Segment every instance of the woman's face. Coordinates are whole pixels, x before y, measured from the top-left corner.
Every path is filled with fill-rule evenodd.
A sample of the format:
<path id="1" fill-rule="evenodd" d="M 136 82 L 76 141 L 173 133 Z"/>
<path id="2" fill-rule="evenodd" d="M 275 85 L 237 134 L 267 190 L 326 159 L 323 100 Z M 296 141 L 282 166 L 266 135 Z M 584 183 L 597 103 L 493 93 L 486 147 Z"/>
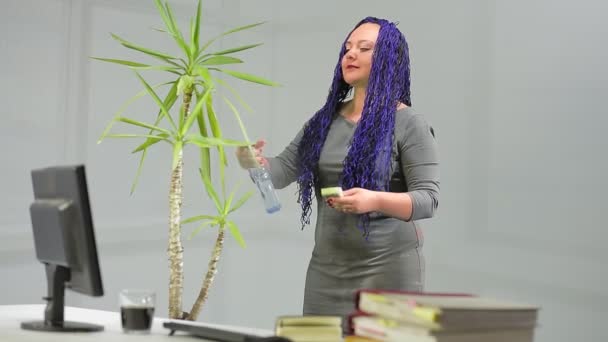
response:
<path id="1" fill-rule="evenodd" d="M 346 51 L 341 61 L 341 65 L 343 77 L 346 83 L 352 86 L 363 87 L 367 86 L 369 78 L 372 62 L 372 56 L 377 39 L 380 27 L 378 24 L 370 23 L 366 23 L 361 25 L 352 32 L 345 44 Z"/>

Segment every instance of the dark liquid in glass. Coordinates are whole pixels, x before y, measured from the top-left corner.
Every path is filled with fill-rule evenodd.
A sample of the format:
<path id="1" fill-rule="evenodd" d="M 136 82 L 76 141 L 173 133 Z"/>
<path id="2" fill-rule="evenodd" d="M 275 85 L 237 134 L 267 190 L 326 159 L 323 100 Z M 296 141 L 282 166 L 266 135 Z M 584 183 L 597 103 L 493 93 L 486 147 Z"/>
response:
<path id="1" fill-rule="evenodd" d="M 150 329 L 154 313 L 154 307 L 121 307 L 121 317 L 122 325 L 123 329 L 128 330 L 146 330 Z"/>

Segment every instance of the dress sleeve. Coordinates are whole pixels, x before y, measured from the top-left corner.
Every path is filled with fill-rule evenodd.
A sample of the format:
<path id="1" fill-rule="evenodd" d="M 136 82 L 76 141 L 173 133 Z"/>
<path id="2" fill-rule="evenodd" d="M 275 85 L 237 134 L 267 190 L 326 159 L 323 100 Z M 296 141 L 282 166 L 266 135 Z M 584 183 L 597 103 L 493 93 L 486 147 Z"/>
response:
<path id="1" fill-rule="evenodd" d="M 268 158 L 270 173 L 272 182 L 275 188 L 280 189 L 285 188 L 297 179 L 298 155 L 298 147 L 303 134 L 304 127 L 302 128 L 295 137 L 277 157 Z"/>
<path id="2" fill-rule="evenodd" d="M 433 129 L 427 122 L 422 115 L 413 115 L 407 122 L 405 126 L 405 131 L 399 144 L 400 160 L 401 168 L 407 185 L 408 193 L 412 200 L 412 213 L 409 220 L 418 220 L 433 217 L 439 202 L 439 191 L 440 187 L 439 174 L 439 167 L 437 146 Z"/>

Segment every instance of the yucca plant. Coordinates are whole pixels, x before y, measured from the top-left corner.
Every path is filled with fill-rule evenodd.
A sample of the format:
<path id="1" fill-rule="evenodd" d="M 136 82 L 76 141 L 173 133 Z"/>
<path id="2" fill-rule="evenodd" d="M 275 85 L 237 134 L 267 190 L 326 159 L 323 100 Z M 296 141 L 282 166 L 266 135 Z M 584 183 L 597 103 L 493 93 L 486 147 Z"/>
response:
<path id="1" fill-rule="evenodd" d="M 161 61 L 160 65 L 147 64 L 135 61 L 93 57 L 98 60 L 123 65 L 133 70 L 145 89 L 126 102 L 117 112 L 102 134 L 99 143 L 105 138 L 133 138 L 146 139 L 132 152 L 141 154 L 134 182 L 131 188 L 131 194 L 136 187 L 148 149 L 161 142 L 171 144 L 173 152 L 169 193 L 169 232 L 168 251 L 170 275 L 169 280 L 169 317 L 175 319 L 196 320 L 215 276 L 224 240 L 225 227 L 243 247 L 244 242 L 237 226 L 228 216 L 245 203 L 251 193 L 246 194 L 232 205 L 235 191 L 226 196 L 224 173 L 227 162 L 224 146 L 251 146 L 236 107 L 229 98 L 221 95 L 237 119 L 245 140 L 241 141 L 223 138 L 214 104 L 218 86 L 228 89 L 243 107 L 251 109 L 230 85 L 220 78 L 213 76 L 211 72 L 219 72 L 242 80 L 269 86 L 276 86 L 274 82 L 250 74 L 219 68 L 223 65 L 243 63 L 241 59 L 234 57 L 235 53 L 256 47 L 262 44 L 250 44 L 213 52 L 206 51 L 218 38 L 263 24 L 257 23 L 235 28 L 209 40 L 203 45 L 199 44 L 201 23 L 201 0 L 197 5 L 196 14 L 190 21 L 190 39 L 186 40 L 178 27 L 169 3 L 153 0 L 165 26 L 165 30 L 158 30 L 170 36 L 178 45 L 182 55 L 176 56 L 134 44 L 114 34 L 111 36 L 125 47 L 137 51 Z M 183 248 L 181 238 L 181 224 L 203 220 L 202 226 L 218 226 L 218 235 L 208 269 L 198 297 L 190 312 L 183 312 L 182 307 L 183 275 Z M 182 221 L 181 215 L 184 161 L 183 151 L 186 145 L 193 145 L 200 150 L 200 165 L 196 165 L 203 185 L 216 207 L 217 215 L 201 215 Z M 145 123 L 123 116 L 124 111 L 134 101 L 146 95 L 150 95 L 159 108 L 154 122 Z M 223 196 L 219 196 L 211 181 L 211 148 L 217 149 L 221 192 Z M 140 75 L 139 70 L 152 70 L 164 72 L 170 79 L 166 82 L 152 86 Z M 111 132 L 113 125 L 118 122 L 128 124 L 147 131 L 142 134 L 116 134 Z M 159 89 L 170 87 L 163 99 L 159 96 Z M 178 114 L 172 114 L 172 108 L 181 99 Z M 199 129 L 193 129 L 195 120 Z"/>

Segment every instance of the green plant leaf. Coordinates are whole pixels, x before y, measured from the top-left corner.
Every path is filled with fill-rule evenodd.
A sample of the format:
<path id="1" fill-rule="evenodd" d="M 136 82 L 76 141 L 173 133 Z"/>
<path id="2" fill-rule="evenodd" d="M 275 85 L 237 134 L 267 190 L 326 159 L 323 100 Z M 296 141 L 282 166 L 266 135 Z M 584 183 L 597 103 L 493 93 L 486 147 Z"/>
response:
<path id="1" fill-rule="evenodd" d="M 173 106 L 178 98 L 177 88 L 179 79 L 178 77 L 178 80 L 174 81 L 172 87 L 167 94 L 163 102 L 164 107 L 169 111 Z M 158 125 L 163 116 L 162 113 L 162 109 L 159 109 L 155 123 L 155 125 Z"/>
<path id="2" fill-rule="evenodd" d="M 177 133 L 181 132 L 184 122 L 186 107 L 184 103 L 182 101 L 179 112 L 179 124 L 178 122 L 179 132 Z"/>
<path id="3" fill-rule="evenodd" d="M 192 58 L 191 51 L 187 44 L 186 44 L 184 39 L 176 23 L 176 21 L 168 1 L 165 1 L 165 7 L 167 16 L 171 25 L 171 35 L 179 46 L 190 60 L 194 60 Z"/>
<path id="4" fill-rule="evenodd" d="M 158 134 L 156 139 L 152 138 L 147 138 L 147 140 L 142 144 L 132 151 L 131 153 L 136 153 L 146 149 L 151 146 L 161 141 L 165 141 L 172 144 L 173 142 L 168 139 L 169 136 L 166 134 L 160 133 L 162 134 Z"/>
<path id="5" fill-rule="evenodd" d="M 177 80 L 170 83 L 174 84 L 173 85 L 167 94 L 163 103 L 165 107 L 170 109 L 174 104 L 177 98 Z M 143 168 L 143 164 L 145 160 L 147 153 L 147 147 L 143 149 L 142 154 L 139 161 L 138 166 L 134 180 L 131 187 L 130 194 L 133 194 L 137 185 Z M 161 110 L 159 110 L 154 125 L 158 125 L 161 120 L 163 116 Z M 152 140 L 149 137 L 144 144 Z M 142 92 L 147 93 L 147 89 Z"/>
<path id="6" fill-rule="evenodd" d="M 240 186 L 240 182 L 239 182 L 230 193 L 228 197 L 226 199 L 224 205 L 223 214 L 224 216 L 228 215 L 234 196 Z"/>
<path id="7" fill-rule="evenodd" d="M 235 204 L 228 212 L 228 214 L 229 214 L 235 211 L 241 207 L 254 193 L 253 191 L 248 191 L 250 192 L 245 193 Z"/>
<path id="8" fill-rule="evenodd" d="M 227 88 L 234 96 L 241 106 L 245 108 L 246 111 L 252 112 L 253 110 L 241 97 L 236 89 L 220 78 L 213 78 L 213 81 Z"/>
<path id="9" fill-rule="evenodd" d="M 133 69 L 140 70 L 153 70 L 166 71 L 180 75 L 182 74 L 178 71 L 183 69 L 182 67 L 170 66 L 155 65 L 151 65 L 125 60 L 105 58 L 91 57 L 92 59 L 126 66 Z"/>
<path id="10" fill-rule="evenodd" d="M 213 56 L 208 58 L 201 61 L 199 65 L 217 65 L 236 64 L 242 63 L 244 62 L 240 59 L 228 56 Z"/>
<path id="11" fill-rule="evenodd" d="M 212 78 L 207 68 L 202 66 L 197 66 L 195 70 L 196 70 L 196 73 L 200 75 L 204 82 L 204 86 L 206 87 L 212 85 L 213 83 Z"/>
<path id="12" fill-rule="evenodd" d="M 103 131 L 101 135 L 97 141 L 97 144 L 100 144 L 107 136 L 111 130 L 113 126 L 116 122 L 116 117 L 114 117 L 106 126 Z"/>
<path id="13" fill-rule="evenodd" d="M 178 132 L 177 128 L 168 110 L 163 101 L 162 102 L 156 93 L 139 73 L 135 72 L 137 76 L 144 85 L 146 89 L 160 108 L 162 113 L 169 121 L 175 131 Z"/>
<path id="14" fill-rule="evenodd" d="M 222 138 L 222 134 L 221 127 L 218 120 L 214 110 L 213 107 L 212 98 L 209 98 L 206 103 L 206 107 L 211 130 L 214 137 L 220 139 Z"/>
<path id="15" fill-rule="evenodd" d="M 192 144 L 196 145 L 200 148 L 207 148 L 214 147 L 214 145 L 210 144 L 205 140 L 204 139 L 192 138 L 186 138 L 185 141 L 188 144 Z"/>
<path id="16" fill-rule="evenodd" d="M 169 33 L 173 32 L 172 31 L 172 28 L 167 14 L 165 9 L 160 0 L 154 0 L 155 4 L 160 15 Z"/>
<path id="17" fill-rule="evenodd" d="M 191 134 L 186 137 L 186 141 L 205 147 L 220 146 L 237 146 L 241 147 L 250 145 L 251 144 L 245 141 L 240 141 L 229 139 L 210 137 L 204 137 L 200 135 L 196 134 Z"/>
<path id="18" fill-rule="evenodd" d="M 202 220 L 212 220 L 217 218 L 215 216 L 205 215 L 198 215 L 184 220 L 180 223 L 185 224 L 186 224 Z"/>
<path id="19" fill-rule="evenodd" d="M 143 168 L 143 164 L 146 156 L 147 154 L 147 148 L 144 148 L 142 152 L 136 173 L 135 177 L 131 186 L 130 193 L 131 196 L 134 192 L 137 185 Z M 151 141 L 149 137 L 146 142 Z"/>
<path id="20" fill-rule="evenodd" d="M 177 92 L 179 95 L 183 94 L 184 90 L 184 77 L 187 77 L 187 75 L 182 75 L 179 79 L 177 85 Z"/>
<path id="21" fill-rule="evenodd" d="M 168 31 L 163 31 L 172 36 L 175 41 L 185 51 L 186 55 L 189 55 L 189 51 L 185 47 L 185 43 L 182 36 L 178 29 L 173 16 L 170 7 L 167 1 L 164 6 L 160 0 L 155 0 L 155 4 Z"/>
<path id="22" fill-rule="evenodd" d="M 185 136 L 200 113 L 202 109 L 202 104 L 206 103 L 207 99 L 210 95 L 212 90 L 212 87 L 210 87 L 205 90 L 205 92 L 202 97 L 197 103 L 189 117 L 186 120 L 186 121 L 182 127 L 180 132 L 181 136 Z"/>
<path id="23" fill-rule="evenodd" d="M 170 136 L 171 132 L 165 129 L 149 124 L 141 122 L 124 117 L 118 117 L 117 120 L 118 121 L 122 122 L 141 127 L 148 128 L 148 129 L 158 131 L 166 134 Z"/>
<path id="24" fill-rule="evenodd" d="M 239 113 L 237 109 L 234 105 L 227 97 L 223 96 L 224 101 L 225 101 L 231 110 L 233 112 L 238 123 L 244 138 L 248 141 L 250 141 L 244 125 L 242 121 Z M 247 146 L 251 148 L 251 144 Z"/>
<path id="25" fill-rule="evenodd" d="M 260 23 L 256 23 L 239 27 L 236 28 L 225 32 L 215 37 L 210 40 L 200 49 L 199 53 L 203 52 L 207 48 L 214 42 L 218 39 L 224 36 L 237 32 L 255 27 L 263 24 L 266 22 L 258 22 Z"/>
<path id="26" fill-rule="evenodd" d="M 222 134 L 220 125 L 214 110 L 213 105 L 212 98 L 209 98 L 206 104 L 207 114 L 213 136 L 220 139 L 222 138 Z M 220 181 L 222 185 L 222 192 L 225 197 L 225 167 L 227 164 L 227 160 L 224 148 L 218 144 L 217 148 L 219 156 L 220 161 L 219 165 L 220 169 L 219 173 L 220 177 Z"/>
<path id="27" fill-rule="evenodd" d="M 179 140 L 174 142 L 173 151 L 173 155 L 172 170 L 174 170 L 178 165 L 182 158 L 183 145 L 182 141 L 179 141 Z"/>
<path id="28" fill-rule="evenodd" d="M 205 186 L 206 191 L 208 195 L 212 200 L 214 203 L 216 207 L 217 212 L 220 213 L 222 212 L 222 206 L 219 198 L 211 182 L 210 178 L 206 175 L 199 168 L 199 172 L 201 176 L 201 178 Z"/>
<path id="29" fill-rule="evenodd" d="M 196 56 L 198 52 L 199 44 L 200 26 L 201 22 L 201 0 L 199 0 L 197 6 L 197 10 L 195 20 L 194 18 L 193 28 L 191 31 L 191 47 L 193 47 L 192 56 Z"/>
<path id="30" fill-rule="evenodd" d="M 109 134 L 105 136 L 109 138 L 149 138 L 156 139 L 159 138 L 155 135 L 135 134 Z"/>
<path id="31" fill-rule="evenodd" d="M 135 101 L 148 93 L 148 90 L 144 89 L 123 103 L 116 113 L 114 113 L 113 118 L 110 122 L 104 129 L 100 137 L 97 142 L 99 144 L 110 131 L 117 118 L 124 112 L 129 105 Z M 166 82 L 164 83 L 158 84 L 153 87 L 154 90 L 161 86 L 169 84 L 175 84 L 175 82 Z"/>
<path id="32" fill-rule="evenodd" d="M 219 71 L 239 79 L 259 84 L 270 86 L 279 86 L 279 84 L 263 78 L 254 75 L 231 70 L 215 68 L 209 68 L 210 70 L 214 70 Z"/>
<path id="33" fill-rule="evenodd" d="M 190 18 L 190 35 L 189 54 L 191 56 L 195 56 L 197 47 L 195 46 L 194 37 L 194 18 Z"/>
<path id="34" fill-rule="evenodd" d="M 234 105 L 227 97 L 223 96 L 224 101 L 226 102 L 234 114 L 236 118 L 244 138 L 248 141 L 250 141 L 247 132 L 243 123 L 240 117 L 240 115 L 238 111 Z M 252 144 L 246 145 L 249 149 L 251 154 L 253 155 L 255 154 L 252 147 Z M 256 160 L 256 164 L 258 164 L 257 162 Z"/>
<path id="35" fill-rule="evenodd" d="M 210 148 L 205 148 L 201 147 L 200 149 L 201 157 L 201 172 L 205 173 L 207 174 L 209 178 L 211 178 L 210 161 Z"/>
<path id="36" fill-rule="evenodd" d="M 234 33 L 244 30 L 259 26 L 266 23 L 268 21 L 262 21 L 264 22 L 253 23 L 255 24 L 250 24 L 238 27 L 225 32 L 221 34 L 221 36 L 225 36 Z"/>
<path id="37" fill-rule="evenodd" d="M 90 57 L 93 59 L 106 62 L 123 65 L 130 67 L 149 67 L 150 65 L 140 63 L 126 60 L 114 59 L 106 58 L 94 57 Z"/>
<path id="38" fill-rule="evenodd" d="M 170 33 L 165 30 L 154 27 L 151 27 L 151 29 L 156 31 L 161 32 L 167 34 L 165 33 Z"/>
<path id="39" fill-rule="evenodd" d="M 184 68 L 180 66 L 176 67 L 162 66 L 158 66 L 150 65 L 152 66 L 142 67 L 131 67 L 131 69 L 140 70 L 150 70 L 167 71 L 167 72 L 175 74 L 179 76 L 183 74 L 184 72 L 183 70 Z"/>
<path id="40" fill-rule="evenodd" d="M 181 37 L 183 42 L 183 37 L 176 23 L 177 23 L 174 16 L 168 1 L 165 1 L 164 5 L 165 11 L 166 14 L 169 22 L 170 28 L 170 32 L 175 35 Z"/>
<path id="41" fill-rule="evenodd" d="M 140 46 L 129 42 L 114 34 L 111 34 L 112 37 L 126 47 L 146 54 L 160 59 L 167 62 L 171 63 L 171 59 L 177 59 L 176 57 L 157 51 Z"/>
<path id="42" fill-rule="evenodd" d="M 228 226 L 230 233 L 239 244 L 242 248 L 246 248 L 246 244 L 238 228 L 234 222 L 229 220 L 225 222 Z"/>
<path id="43" fill-rule="evenodd" d="M 201 59 L 208 56 L 212 55 L 216 56 L 217 55 L 224 55 L 242 51 L 254 48 L 263 45 L 263 43 L 258 43 L 256 44 L 251 44 L 237 47 L 223 50 L 216 52 L 211 53 L 201 56 Z"/>
<path id="44" fill-rule="evenodd" d="M 201 168 L 201 172 L 211 179 L 210 168 L 210 149 L 208 148 L 200 147 Z M 206 124 L 205 119 L 202 110 L 196 115 L 199 132 L 202 136 L 206 137 L 208 136 Z M 195 89 L 195 91 L 197 98 L 197 104 L 202 96 Z"/>
<path id="45" fill-rule="evenodd" d="M 207 226 L 212 225 L 218 224 L 218 220 L 217 219 L 215 220 L 207 221 L 198 226 L 194 231 L 190 234 L 189 239 L 191 239 L 197 234 L 204 228 Z"/>

